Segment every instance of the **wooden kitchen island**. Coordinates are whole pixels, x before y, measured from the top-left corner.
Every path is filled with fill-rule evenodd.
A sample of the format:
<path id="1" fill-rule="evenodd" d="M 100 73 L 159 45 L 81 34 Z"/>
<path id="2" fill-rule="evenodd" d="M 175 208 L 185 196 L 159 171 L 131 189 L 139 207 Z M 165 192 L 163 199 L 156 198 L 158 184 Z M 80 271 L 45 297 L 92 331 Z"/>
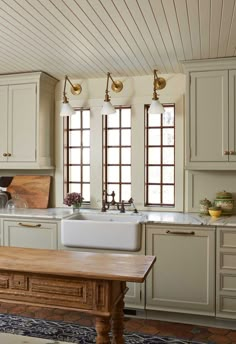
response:
<path id="1" fill-rule="evenodd" d="M 124 296 L 126 292 L 126 282 L 138 282 L 142 283 L 145 279 L 156 259 L 154 256 L 135 255 L 123 254 L 110 254 L 83 252 L 50 250 L 9 247 L 0 247 L 0 302 L 17 303 L 45 307 L 75 310 L 92 314 L 96 317 L 97 344 L 105 344 L 110 343 L 109 332 L 111 328 L 112 332 L 112 344 L 124 344 L 123 331 L 123 318 Z"/>

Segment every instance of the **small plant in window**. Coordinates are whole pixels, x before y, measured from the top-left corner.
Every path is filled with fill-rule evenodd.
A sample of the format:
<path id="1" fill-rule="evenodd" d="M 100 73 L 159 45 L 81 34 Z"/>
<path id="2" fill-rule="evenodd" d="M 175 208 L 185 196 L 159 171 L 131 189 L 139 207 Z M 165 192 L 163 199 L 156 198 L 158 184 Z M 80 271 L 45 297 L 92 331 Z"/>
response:
<path id="1" fill-rule="evenodd" d="M 75 208 L 80 208 L 84 199 L 81 195 L 82 194 L 75 192 L 71 192 L 73 193 L 68 193 L 64 199 L 64 201 L 63 203 L 69 206 L 73 206 Z"/>

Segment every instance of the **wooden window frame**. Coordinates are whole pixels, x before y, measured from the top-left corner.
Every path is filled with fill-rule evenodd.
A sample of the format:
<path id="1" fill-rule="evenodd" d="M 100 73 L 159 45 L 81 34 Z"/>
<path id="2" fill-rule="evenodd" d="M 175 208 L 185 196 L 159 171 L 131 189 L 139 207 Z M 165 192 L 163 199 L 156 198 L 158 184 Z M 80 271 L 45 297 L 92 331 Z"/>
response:
<path id="1" fill-rule="evenodd" d="M 116 193 L 116 201 L 120 202 L 125 199 L 122 199 L 122 185 L 130 185 L 130 189 L 131 187 L 131 181 L 129 182 L 122 182 L 122 167 L 125 166 L 129 166 L 131 170 L 131 162 L 130 160 L 130 164 L 122 164 L 121 161 L 122 148 L 130 148 L 130 151 L 132 146 L 132 142 L 128 145 L 122 145 L 121 142 L 121 131 L 124 130 L 130 130 L 130 136 L 131 136 L 131 123 L 129 127 L 122 127 L 121 122 L 121 118 L 122 118 L 121 114 L 123 109 L 130 109 L 131 112 L 131 106 L 119 106 L 114 108 L 119 112 L 119 125 L 120 126 L 112 128 L 114 127 L 109 128 L 108 125 L 108 116 L 104 116 L 103 121 L 103 190 L 108 190 L 108 185 L 118 185 L 119 189 L 119 194 L 117 195 Z M 118 148 L 119 150 L 119 164 L 110 164 L 106 161 L 108 161 L 108 149 L 110 148 Z M 109 182 L 108 179 L 108 173 L 107 168 L 110 166 L 118 166 L 119 168 L 119 181 L 115 182 Z M 108 145 L 108 130 L 119 130 L 119 145 L 114 146 L 112 145 Z M 133 137 L 130 137 L 130 141 L 132 138 Z M 111 116 L 116 116 L 115 114 Z M 127 199 L 124 200 L 127 201 Z"/>
<path id="2" fill-rule="evenodd" d="M 149 127 L 148 122 L 148 113 L 149 105 L 144 105 L 144 111 L 145 123 L 144 127 L 145 135 L 144 133 L 145 141 L 145 200 L 144 205 L 150 207 L 154 206 L 163 207 L 168 207 L 175 208 L 175 191 L 176 187 L 175 180 L 175 148 L 176 144 L 175 139 L 175 133 L 176 129 L 175 124 L 175 104 L 163 104 L 164 108 L 168 108 L 169 107 L 174 108 L 174 126 L 163 126 L 163 117 L 161 114 L 161 121 L 160 126 L 155 126 Z M 161 135 L 161 140 L 160 145 L 151 145 L 152 148 L 159 147 L 161 152 L 160 160 L 160 164 L 149 164 L 149 156 L 148 149 L 150 145 L 148 145 L 148 128 L 155 129 L 160 129 Z M 149 203 L 149 185 L 160 185 L 160 203 Z M 167 186 L 165 185 L 170 185 L 174 187 L 174 203 L 170 204 L 163 203 L 163 186 Z M 160 166 L 160 183 L 150 183 L 148 179 L 149 173 L 148 175 L 148 170 L 149 166 Z M 163 176 L 162 167 L 164 166 L 173 166 L 174 170 L 174 179 L 173 183 L 163 183 Z M 163 129 L 174 128 L 174 144 L 170 146 L 171 145 L 163 145 L 162 141 L 163 133 Z M 174 147 L 174 160 L 173 164 L 163 164 L 163 147 Z"/>
<path id="3" fill-rule="evenodd" d="M 91 110 L 87 108 L 74 108 L 74 110 L 80 113 L 80 121 L 81 125 L 80 128 L 70 128 L 70 117 L 64 117 L 63 128 L 64 151 L 63 162 L 64 170 L 63 174 L 64 186 L 64 198 L 70 191 L 70 185 L 75 184 L 80 184 L 81 195 L 83 196 L 83 184 L 91 184 L 90 177 L 88 182 L 83 181 L 83 167 L 86 166 L 91 167 L 91 161 L 88 165 L 83 163 L 83 148 L 91 148 L 91 145 L 87 146 L 83 145 L 83 137 L 82 133 L 85 131 L 90 131 L 90 127 L 88 128 L 83 128 L 83 112 Z M 69 139 L 69 132 L 73 131 L 80 131 L 81 135 L 80 136 L 80 146 L 70 146 Z M 69 163 L 70 159 L 70 149 L 77 148 L 81 149 L 80 160 L 78 163 L 74 164 Z M 80 181 L 70 181 L 70 166 L 80 166 Z M 90 204 L 90 201 L 83 201 L 84 204 Z"/>

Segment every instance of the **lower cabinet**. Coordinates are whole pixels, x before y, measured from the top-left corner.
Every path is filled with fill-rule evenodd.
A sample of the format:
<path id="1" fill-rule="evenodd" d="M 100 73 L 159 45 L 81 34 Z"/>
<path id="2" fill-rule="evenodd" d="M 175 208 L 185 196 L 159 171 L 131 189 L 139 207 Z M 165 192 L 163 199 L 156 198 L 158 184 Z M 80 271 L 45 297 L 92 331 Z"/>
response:
<path id="1" fill-rule="evenodd" d="M 216 316 L 221 318 L 236 319 L 236 227 L 218 227 L 217 230 L 217 245 L 216 260 L 217 264 L 216 279 Z"/>
<path id="2" fill-rule="evenodd" d="M 147 278 L 146 285 L 146 309 L 151 310 L 158 310 L 182 313 L 209 315 L 215 315 L 215 229 L 201 226 L 182 226 L 154 225 L 148 224 L 146 230 L 146 255 L 155 255 L 157 259 L 152 270 Z"/>
<path id="3" fill-rule="evenodd" d="M 3 246 L 10 246 L 30 248 L 53 249 L 57 249 L 57 233 L 58 229 L 57 228 L 58 224 L 55 222 L 47 222 L 34 220 L 17 219 L 19 220 L 13 219 L 15 220 L 3 220 Z"/>

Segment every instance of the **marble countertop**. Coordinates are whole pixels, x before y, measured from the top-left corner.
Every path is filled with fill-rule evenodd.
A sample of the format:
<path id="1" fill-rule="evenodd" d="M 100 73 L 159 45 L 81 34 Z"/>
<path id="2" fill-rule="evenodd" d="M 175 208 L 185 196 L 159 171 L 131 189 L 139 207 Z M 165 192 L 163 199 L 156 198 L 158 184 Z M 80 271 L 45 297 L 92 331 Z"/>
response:
<path id="1" fill-rule="evenodd" d="M 209 226 L 236 226 L 236 215 L 232 216 L 222 216 L 218 218 L 213 218 L 209 216 L 203 216 L 197 213 L 168 212 L 142 211 L 141 210 L 138 214 L 143 216 L 144 222 L 149 223 L 177 225 L 195 225 L 202 226 L 200 225 Z M 16 209 L 14 210 L 0 209 L 0 217 L 14 217 L 37 218 L 42 218 L 50 220 L 60 220 L 68 217 L 73 214 L 73 209 L 68 207 L 62 207 L 60 208 L 36 209 Z M 101 214 L 100 210 L 96 209 L 80 209 L 80 213 L 96 213 Z M 108 211 L 107 214 L 121 214 L 117 211 Z M 121 216 L 132 215 L 132 212 L 127 212 Z"/>

